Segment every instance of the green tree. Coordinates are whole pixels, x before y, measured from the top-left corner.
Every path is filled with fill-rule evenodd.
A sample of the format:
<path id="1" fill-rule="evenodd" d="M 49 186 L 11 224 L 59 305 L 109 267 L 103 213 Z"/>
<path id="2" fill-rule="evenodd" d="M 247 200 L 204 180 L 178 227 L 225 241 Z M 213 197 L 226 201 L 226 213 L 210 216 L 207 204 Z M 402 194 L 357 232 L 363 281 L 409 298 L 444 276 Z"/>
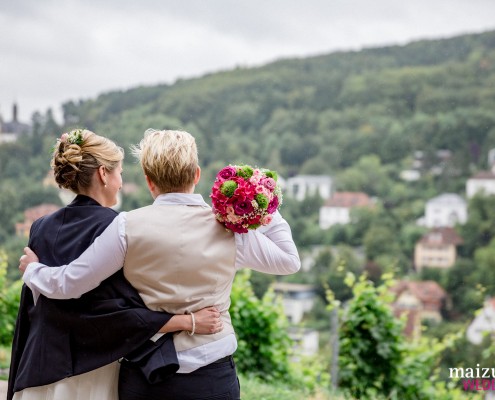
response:
<path id="1" fill-rule="evenodd" d="M 352 287 L 353 297 L 348 303 L 343 312 L 342 322 L 339 334 L 340 342 L 339 372 L 341 388 L 348 394 L 357 399 L 382 400 L 388 399 L 397 400 L 428 400 L 432 399 L 445 400 L 464 399 L 466 395 L 462 390 L 450 387 L 448 383 L 439 379 L 437 366 L 442 353 L 454 346 L 465 334 L 462 329 L 454 334 L 445 336 L 441 340 L 433 339 L 423 339 L 416 342 L 408 342 L 402 333 L 403 325 L 400 320 L 395 318 L 389 305 L 392 299 L 389 289 L 393 282 L 388 275 L 381 277 L 384 283 L 376 288 L 362 276 L 357 282 L 350 273 L 346 282 Z"/>
<path id="2" fill-rule="evenodd" d="M 463 256 L 470 257 L 474 254 L 476 248 L 488 245 L 495 236 L 495 196 L 477 195 L 470 199 L 468 206 L 468 221 L 460 227 L 460 234 L 464 240 L 464 244 L 461 248 L 460 251 Z"/>
<path id="3" fill-rule="evenodd" d="M 9 281 L 6 276 L 7 268 L 7 258 L 6 253 L 2 250 L 0 250 L 0 327 L 0 345 L 11 346 L 18 309 L 22 284 L 22 280 L 17 280 L 13 282 Z"/>
<path id="4" fill-rule="evenodd" d="M 291 345 L 287 330 L 288 323 L 283 312 L 281 303 L 274 298 L 274 293 L 270 290 L 259 300 L 255 295 L 249 281 L 251 270 L 242 270 L 236 276 L 231 295 L 231 302 L 230 312 L 237 336 L 238 342 L 238 348 L 236 352 L 236 362 L 238 370 L 242 373 L 257 376 L 265 380 L 289 380 L 289 360 Z"/>

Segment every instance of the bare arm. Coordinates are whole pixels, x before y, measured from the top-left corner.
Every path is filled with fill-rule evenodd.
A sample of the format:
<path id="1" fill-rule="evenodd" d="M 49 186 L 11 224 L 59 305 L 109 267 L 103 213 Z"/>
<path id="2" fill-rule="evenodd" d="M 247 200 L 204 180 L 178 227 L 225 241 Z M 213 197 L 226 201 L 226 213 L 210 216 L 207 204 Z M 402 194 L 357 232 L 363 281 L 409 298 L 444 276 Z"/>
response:
<path id="1" fill-rule="evenodd" d="M 211 334 L 220 332 L 223 328 L 223 323 L 220 317 L 220 313 L 215 306 L 207 307 L 194 313 L 194 332 L 198 334 Z M 160 329 L 159 333 L 164 333 L 180 331 L 187 331 L 191 332 L 193 329 L 192 315 L 175 315 Z M 23 274 L 29 263 L 39 261 L 37 255 L 28 247 L 24 248 L 24 254 L 20 259 L 19 269 Z"/>
<path id="2" fill-rule="evenodd" d="M 207 307 L 194 313 L 194 332 L 197 334 L 211 334 L 220 332 L 223 328 L 223 323 L 220 317 L 220 312 L 214 307 Z M 193 328 L 192 315 L 175 315 L 160 329 L 159 333 L 164 333 L 180 331 L 187 331 L 192 332 Z"/>

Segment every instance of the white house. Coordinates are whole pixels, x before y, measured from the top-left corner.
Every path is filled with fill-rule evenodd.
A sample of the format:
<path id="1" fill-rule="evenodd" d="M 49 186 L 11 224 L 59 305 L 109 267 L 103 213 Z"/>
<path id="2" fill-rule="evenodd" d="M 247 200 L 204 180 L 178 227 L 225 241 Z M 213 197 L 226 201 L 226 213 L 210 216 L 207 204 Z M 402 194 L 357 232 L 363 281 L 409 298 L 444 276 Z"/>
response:
<path id="1" fill-rule="evenodd" d="M 421 178 L 421 174 L 419 170 L 413 169 L 407 169 L 409 170 L 405 170 L 401 171 L 400 176 L 401 179 L 407 182 L 411 182 L 419 180 Z"/>
<path id="2" fill-rule="evenodd" d="M 319 225 L 321 229 L 327 229 L 333 225 L 338 224 L 348 224 L 350 221 L 350 213 L 353 208 L 370 206 L 372 202 L 370 198 L 366 193 L 360 192 L 335 192 L 324 204 L 319 211 Z"/>
<path id="3" fill-rule="evenodd" d="M 297 328 L 293 327 L 289 329 L 289 337 L 293 340 L 295 353 L 297 360 L 297 356 L 308 356 L 317 355 L 319 348 L 319 332 L 313 329 Z"/>
<path id="4" fill-rule="evenodd" d="M 304 200 L 308 196 L 318 195 L 324 199 L 330 197 L 332 190 L 332 180 L 330 176 L 324 175 L 298 175 L 287 179 L 286 184 L 286 190 L 287 196 L 294 198 L 300 201 Z"/>
<path id="5" fill-rule="evenodd" d="M 492 171 L 481 171 L 476 174 L 467 180 L 466 189 L 466 194 L 468 198 L 472 198 L 476 194 L 478 193 L 487 195 L 491 195 L 495 194 L 495 173 Z"/>
<path id="6" fill-rule="evenodd" d="M 471 343 L 476 344 L 481 344 L 485 335 L 495 333 L 495 298 L 490 298 L 485 301 L 483 309 L 479 312 L 471 323 L 468 327 L 466 333 L 467 338 Z"/>
<path id="7" fill-rule="evenodd" d="M 458 224 L 464 224 L 467 220 L 467 202 L 459 195 L 451 193 L 445 193 L 431 199 L 426 203 L 425 212 L 424 225 L 430 228 L 439 227 L 452 227 Z"/>
<path id="8" fill-rule="evenodd" d="M 316 295 L 314 287 L 312 285 L 280 282 L 277 282 L 272 285 L 275 293 L 282 296 L 282 301 L 284 309 L 284 312 L 288 319 L 293 324 L 299 324 L 303 318 L 304 314 L 308 312 L 312 309 Z"/>

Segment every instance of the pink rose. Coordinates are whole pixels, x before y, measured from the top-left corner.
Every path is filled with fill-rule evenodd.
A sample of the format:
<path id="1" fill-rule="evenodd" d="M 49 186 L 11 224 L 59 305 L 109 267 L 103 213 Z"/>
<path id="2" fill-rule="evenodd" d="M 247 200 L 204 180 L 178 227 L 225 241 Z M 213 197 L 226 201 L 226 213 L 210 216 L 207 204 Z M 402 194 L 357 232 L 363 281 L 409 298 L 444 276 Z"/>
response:
<path id="1" fill-rule="evenodd" d="M 266 225 L 271 224 L 269 223 L 273 220 L 273 216 L 270 214 L 264 216 L 261 222 L 262 225 Z"/>
<path id="2" fill-rule="evenodd" d="M 243 215 L 251 213 L 254 209 L 250 201 L 244 200 L 240 200 L 242 201 L 236 201 L 234 204 L 234 209 L 236 214 L 239 215 Z"/>
<path id="3" fill-rule="evenodd" d="M 265 188 L 263 186 L 259 185 L 255 187 L 257 188 L 255 189 L 256 193 L 265 193 Z"/>
<path id="4" fill-rule="evenodd" d="M 228 180 L 236 176 L 237 172 L 235 167 L 231 166 L 225 166 L 217 175 L 217 177 L 220 178 L 221 181 Z"/>
<path id="5" fill-rule="evenodd" d="M 267 208 L 267 212 L 270 214 L 272 214 L 277 210 L 279 203 L 279 201 L 278 196 L 274 196 L 272 200 L 270 202 Z"/>
<path id="6" fill-rule="evenodd" d="M 263 178 L 260 183 L 265 187 L 271 191 L 272 191 L 275 189 L 276 185 L 276 183 L 274 179 L 272 178 Z"/>
<path id="7" fill-rule="evenodd" d="M 249 180 L 249 182 L 253 185 L 258 185 L 260 181 L 263 176 L 260 170 L 258 169 L 254 169 L 253 174 Z"/>

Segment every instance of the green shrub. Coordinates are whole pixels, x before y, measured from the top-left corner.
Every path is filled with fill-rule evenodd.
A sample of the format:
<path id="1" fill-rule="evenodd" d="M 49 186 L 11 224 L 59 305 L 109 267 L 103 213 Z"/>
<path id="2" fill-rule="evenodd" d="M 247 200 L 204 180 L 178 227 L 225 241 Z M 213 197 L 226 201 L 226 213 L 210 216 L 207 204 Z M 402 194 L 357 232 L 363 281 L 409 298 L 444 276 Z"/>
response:
<path id="1" fill-rule="evenodd" d="M 243 270 L 238 273 L 235 279 L 231 295 L 231 302 L 230 312 L 237 336 L 238 344 L 235 359 L 239 372 L 252 376 L 257 376 L 265 380 L 289 380 L 289 359 L 292 342 L 288 335 L 288 323 L 283 311 L 281 303 L 275 296 L 272 290 L 268 290 L 261 299 L 256 298 L 249 281 L 251 270 Z"/>
<path id="2" fill-rule="evenodd" d="M 339 363 L 340 367 L 339 377 L 342 391 L 354 399 L 386 400 L 452 400 L 472 398 L 479 398 L 480 394 L 463 392 L 455 381 L 444 381 L 439 378 L 438 367 L 442 352 L 451 347 L 464 335 L 463 330 L 443 337 L 442 340 L 424 338 L 414 341 L 408 341 L 403 334 L 403 323 L 394 316 L 390 306 L 391 298 L 389 289 L 393 282 L 390 276 L 382 276 L 383 284 L 377 288 L 363 276 L 356 282 L 354 275 L 348 275 L 347 282 L 352 289 L 353 295 L 342 314 L 342 321 L 339 335 L 340 343 Z M 332 292 L 327 298 L 332 302 Z"/>
<path id="3" fill-rule="evenodd" d="M 10 346 L 11 344 L 19 305 L 22 281 L 20 280 L 10 283 L 6 277 L 7 269 L 7 257 L 4 251 L 0 251 L 0 333 L 0 345 L 5 345 Z"/>
<path id="4" fill-rule="evenodd" d="M 282 382 L 272 382 L 268 383 L 258 378 L 248 376 L 240 374 L 239 377 L 241 389 L 241 398 L 244 400 L 295 400 L 344 400 L 344 397 L 330 392 L 326 389 L 320 387 L 315 391 L 308 392 L 308 390 L 301 388 L 294 388 L 290 383 Z"/>

